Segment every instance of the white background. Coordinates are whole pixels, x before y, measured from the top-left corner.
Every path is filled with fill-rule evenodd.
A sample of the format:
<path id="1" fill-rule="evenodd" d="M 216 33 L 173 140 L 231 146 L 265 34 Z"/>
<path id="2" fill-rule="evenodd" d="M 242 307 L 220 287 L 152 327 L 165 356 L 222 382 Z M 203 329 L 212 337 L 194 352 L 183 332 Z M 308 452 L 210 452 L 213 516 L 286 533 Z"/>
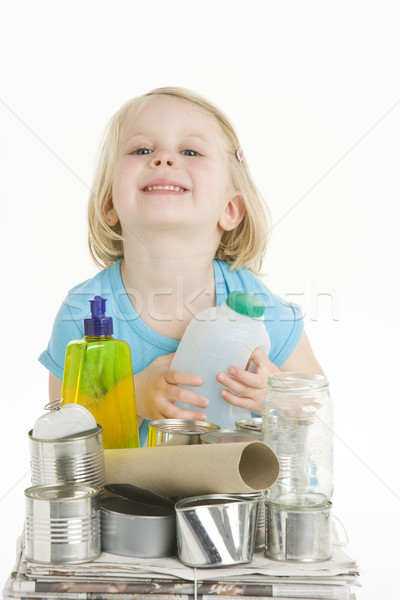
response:
<path id="1" fill-rule="evenodd" d="M 86 206 L 98 144 L 109 117 L 129 98 L 165 84 L 189 87 L 209 97 L 230 116 L 237 129 L 255 180 L 270 205 L 274 227 L 265 267 L 265 280 L 272 290 L 303 305 L 305 325 L 317 355 L 330 380 L 336 408 L 336 427 L 334 511 L 345 524 L 350 540 L 348 551 L 360 564 L 364 588 L 356 593 L 361 600 L 398 598 L 400 484 L 399 479 L 400 398 L 398 369 L 399 291 L 400 39 L 400 4 L 394 0 L 307 1 L 217 0 L 34 2 L 3 0 L 0 13 L 1 225 L 1 422 L 1 585 L 13 566 L 15 542 L 22 528 L 24 513 L 24 489 L 30 485 L 27 433 L 47 400 L 47 373 L 36 358 L 46 346 L 55 314 L 68 288 L 96 273 L 86 245 Z"/>

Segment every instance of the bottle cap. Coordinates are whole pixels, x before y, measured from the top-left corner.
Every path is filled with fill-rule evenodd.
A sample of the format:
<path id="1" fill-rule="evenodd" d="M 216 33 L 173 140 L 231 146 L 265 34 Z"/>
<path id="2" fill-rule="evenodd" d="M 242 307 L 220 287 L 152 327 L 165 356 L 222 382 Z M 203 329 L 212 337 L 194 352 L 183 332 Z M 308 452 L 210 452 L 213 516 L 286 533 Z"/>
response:
<path id="1" fill-rule="evenodd" d="M 92 317 L 84 319 L 84 335 L 92 337 L 109 336 L 113 334 L 113 322 L 111 317 L 107 317 L 105 313 L 105 306 L 106 300 L 100 296 L 96 296 L 90 300 L 91 316 Z"/>
<path id="2" fill-rule="evenodd" d="M 258 297 L 252 294 L 240 291 L 233 291 L 228 296 L 226 302 L 229 308 L 240 314 L 254 318 L 259 318 L 264 314 L 265 308 L 264 302 Z"/>
<path id="3" fill-rule="evenodd" d="M 69 403 L 62 405 L 63 400 L 60 398 L 45 405 L 44 409 L 48 411 L 37 419 L 34 425 L 32 433 L 33 438 L 50 440 L 59 439 L 72 436 L 77 436 L 89 430 L 95 430 L 97 426 L 96 422 L 92 414 L 84 407 L 78 404 Z"/>

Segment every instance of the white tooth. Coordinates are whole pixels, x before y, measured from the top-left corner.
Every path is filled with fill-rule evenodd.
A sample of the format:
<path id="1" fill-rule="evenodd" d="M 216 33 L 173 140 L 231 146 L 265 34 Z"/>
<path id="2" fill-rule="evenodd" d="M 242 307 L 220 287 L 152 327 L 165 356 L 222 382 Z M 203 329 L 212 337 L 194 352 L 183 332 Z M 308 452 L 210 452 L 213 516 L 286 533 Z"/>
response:
<path id="1" fill-rule="evenodd" d="M 184 191 L 184 189 L 178 186 L 167 185 L 163 186 L 162 185 L 158 185 L 156 186 L 147 186 L 144 190 L 144 191 L 163 190 L 168 190 L 177 192 Z"/>

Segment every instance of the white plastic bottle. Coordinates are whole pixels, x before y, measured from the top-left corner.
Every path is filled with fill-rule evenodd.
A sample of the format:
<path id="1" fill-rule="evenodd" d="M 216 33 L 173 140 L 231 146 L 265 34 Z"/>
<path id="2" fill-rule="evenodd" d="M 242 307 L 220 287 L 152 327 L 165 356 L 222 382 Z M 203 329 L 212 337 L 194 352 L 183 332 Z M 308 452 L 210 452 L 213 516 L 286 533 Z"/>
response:
<path id="1" fill-rule="evenodd" d="M 188 325 L 171 364 L 172 369 L 182 371 L 201 376 L 205 384 L 199 387 L 183 386 L 207 398 L 210 404 L 205 411 L 207 415 L 207 421 L 226 429 L 234 429 L 236 420 L 251 417 L 251 411 L 234 406 L 223 400 L 220 392 L 225 387 L 216 380 L 217 373 L 228 372 L 229 366 L 237 366 L 245 370 L 253 349 L 260 347 L 268 354 L 270 342 L 263 320 L 265 304 L 259 297 L 240 291 L 230 292 L 226 301 L 220 306 L 205 310 L 197 314 Z M 191 410 L 205 410 L 177 401 L 179 407 Z"/>

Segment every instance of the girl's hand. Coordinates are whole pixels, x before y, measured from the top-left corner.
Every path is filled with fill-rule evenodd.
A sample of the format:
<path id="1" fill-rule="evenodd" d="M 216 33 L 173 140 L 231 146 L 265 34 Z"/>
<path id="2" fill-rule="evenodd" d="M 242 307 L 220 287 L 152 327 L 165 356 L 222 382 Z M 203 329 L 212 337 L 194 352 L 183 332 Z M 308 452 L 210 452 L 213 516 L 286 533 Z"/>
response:
<path id="1" fill-rule="evenodd" d="M 257 347 L 250 356 L 249 365 L 251 361 L 255 364 L 255 372 L 251 372 L 247 370 L 243 370 L 235 366 L 229 368 L 229 375 L 225 373 L 218 373 L 217 380 L 228 389 L 221 390 L 221 395 L 224 400 L 230 404 L 247 409 L 254 413 L 261 415 L 262 413 L 263 402 L 268 392 L 267 380 L 269 375 L 273 373 L 280 372 L 280 369 L 270 361 L 266 353 Z"/>
<path id="2" fill-rule="evenodd" d="M 206 420 L 206 413 L 181 409 L 175 405 L 175 401 L 180 401 L 201 408 L 206 408 L 209 403 L 207 399 L 194 392 L 181 387 L 177 384 L 193 386 L 200 386 L 204 383 L 201 377 L 180 371 L 171 370 L 170 366 L 174 353 L 157 357 L 144 369 L 134 376 L 135 391 L 138 416 L 151 420 L 171 418 Z"/>

